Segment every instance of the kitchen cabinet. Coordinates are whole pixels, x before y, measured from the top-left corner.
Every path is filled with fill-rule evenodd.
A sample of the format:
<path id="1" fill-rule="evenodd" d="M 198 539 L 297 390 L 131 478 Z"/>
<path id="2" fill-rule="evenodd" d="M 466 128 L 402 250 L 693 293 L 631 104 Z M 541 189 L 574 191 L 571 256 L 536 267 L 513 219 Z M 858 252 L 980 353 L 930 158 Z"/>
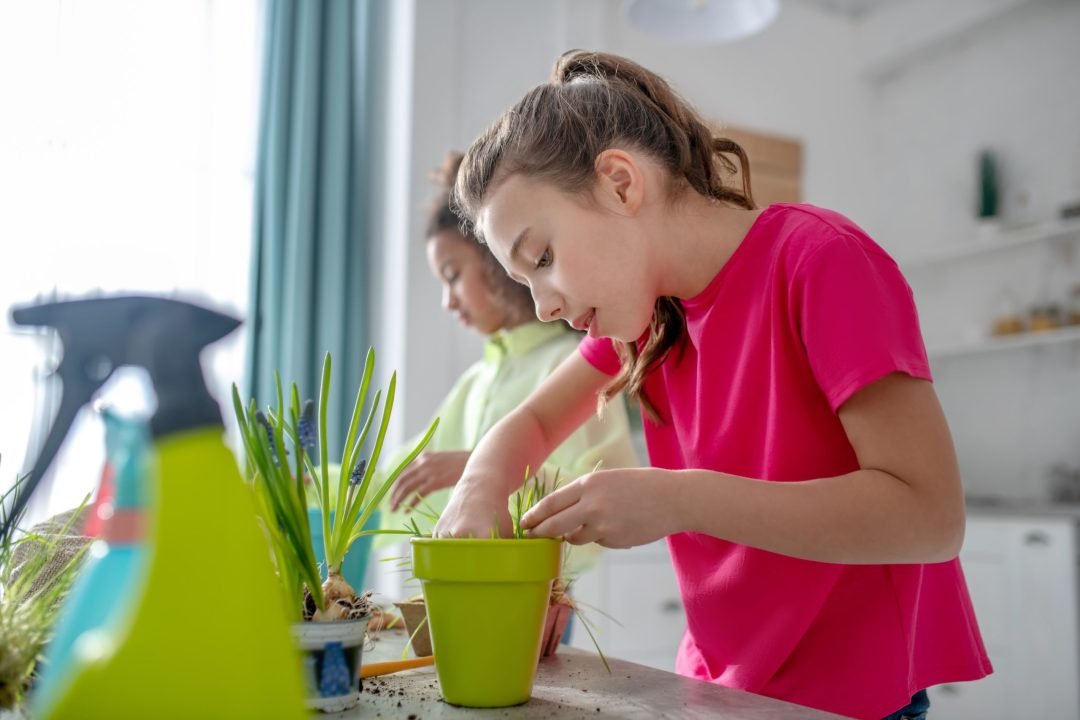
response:
<path id="1" fill-rule="evenodd" d="M 607 550 L 602 554 L 596 567 L 575 581 L 572 592 L 593 629 L 597 642 L 604 653 L 661 670 L 674 671 L 675 657 L 686 623 L 679 590 L 665 540 L 626 550 Z M 588 635 L 576 617 L 570 645 L 587 650 L 595 649 Z"/>
<path id="2" fill-rule="evenodd" d="M 995 670 L 993 675 L 974 683 L 952 683 L 929 689 L 934 714 L 954 720 L 1036 718 L 1047 720 L 1074 720 L 1080 716 L 1080 674 L 1078 616 L 1076 517 L 970 515 L 961 559 L 982 635 Z"/>
<path id="3" fill-rule="evenodd" d="M 1077 515 L 1014 514 L 999 512 L 970 514 L 961 559 L 982 635 L 995 670 L 991 676 L 973 683 L 951 683 L 929 689 L 936 716 L 957 720 L 1031 717 L 1046 720 L 1074 720 L 1080 717 L 1080 593 L 1078 586 Z M 592 623 L 601 649 L 607 654 L 670 672 L 686 621 L 665 541 L 627 550 L 605 551 L 595 569 L 575 582 L 574 594 Z M 578 624 L 570 644 L 586 650 L 594 649 L 587 633 Z"/>

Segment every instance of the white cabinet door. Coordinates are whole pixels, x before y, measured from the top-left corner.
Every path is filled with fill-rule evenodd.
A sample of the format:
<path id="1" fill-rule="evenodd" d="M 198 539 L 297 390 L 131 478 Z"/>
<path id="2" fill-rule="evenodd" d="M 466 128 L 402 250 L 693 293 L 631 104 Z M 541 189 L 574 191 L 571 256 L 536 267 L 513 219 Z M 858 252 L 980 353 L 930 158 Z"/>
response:
<path id="1" fill-rule="evenodd" d="M 973 683 L 956 683 L 930 689 L 934 716 L 954 720 L 1012 720 L 1016 718 L 1038 718 L 1042 720 L 1077 720 L 1080 716 L 1080 633 L 1078 615 L 1076 532 L 1074 521 L 1067 518 L 969 517 L 961 559 L 983 638 L 996 672 L 990 677 Z M 673 670 L 675 653 L 686 622 L 665 542 L 624 551 L 606 551 L 595 569 L 576 582 L 573 593 L 595 625 L 601 648 L 613 656 L 667 670 Z M 574 629 L 572 645 L 592 650 L 591 641 L 582 628 Z"/>
<path id="2" fill-rule="evenodd" d="M 645 546 L 624 550 L 605 550 L 596 568 L 575 581 L 573 596 L 593 625 L 597 641 L 604 652 L 618 658 L 670 671 L 674 670 L 675 655 L 685 627 L 685 617 L 677 584 L 665 540 Z M 575 626 L 571 641 L 573 646 L 589 650 L 594 649 L 588 634 L 581 628 Z"/>
<path id="3" fill-rule="evenodd" d="M 969 517 L 961 560 L 983 638 L 996 672 L 989 678 L 973 683 L 957 683 L 930 689 L 934 714 L 956 719 L 1003 720 L 1020 717 L 1072 720 L 1080 717 L 1080 673 L 1078 615 L 1076 532 L 1073 520 L 1066 518 Z"/>

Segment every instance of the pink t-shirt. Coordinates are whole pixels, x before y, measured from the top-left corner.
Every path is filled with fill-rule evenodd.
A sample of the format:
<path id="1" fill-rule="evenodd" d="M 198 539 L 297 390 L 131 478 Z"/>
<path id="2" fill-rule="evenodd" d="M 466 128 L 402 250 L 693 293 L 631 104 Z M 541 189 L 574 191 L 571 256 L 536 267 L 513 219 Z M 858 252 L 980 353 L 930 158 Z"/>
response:
<path id="1" fill-rule="evenodd" d="M 671 469 L 701 468 L 774 482 L 798 481 L 847 474 L 859 467 L 836 410 L 860 388 L 896 371 L 927 380 L 931 377 L 912 294 L 894 261 L 857 226 L 839 214 L 807 205 L 777 204 L 764 211 L 728 262 L 699 295 L 684 301 L 688 341 L 649 376 L 644 390 L 665 423 L 644 422 L 651 465 Z M 698 533 L 680 533 L 667 538 L 689 621 L 675 665 L 682 674 L 854 717 L 878 719 L 907 705 L 913 693 L 939 683 L 977 679 L 991 672 L 958 560 L 926 565 L 841 565 L 795 559 Z M 620 365 L 610 340 L 585 338 L 578 349 L 592 365 L 611 375 Z"/>

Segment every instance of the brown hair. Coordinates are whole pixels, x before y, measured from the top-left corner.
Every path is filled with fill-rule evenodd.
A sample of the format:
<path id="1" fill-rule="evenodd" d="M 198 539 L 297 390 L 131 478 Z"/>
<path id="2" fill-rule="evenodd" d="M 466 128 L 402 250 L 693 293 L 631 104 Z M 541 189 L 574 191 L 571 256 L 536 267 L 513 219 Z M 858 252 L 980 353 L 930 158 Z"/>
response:
<path id="1" fill-rule="evenodd" d="M 487 264 L 487 276 L 492 292 L 509 305 L 515 315 L 530 318 L 534 313 L 534 306 L 529 288 L 518 283 L 509 276 L 486 246 L 473 233 L 451 205 L 450 198 L 464 156 L 460 152 L 450 151 L 442 164 L 431 173 L 431 180 L 440 189 L 430 204 L 426 226 L 425 241 L 446 230 L 452 230 L 462 236 L 462 241 L 474 244 Z"/>
<path id="2" fill-rule="evenodd" d="M 615 147 L 640 150 L 661 163 L 672 175 L 672 197 L 688 188 L 717 202 L 753 210 L 748 159 L 742 148 L 732 140 L 714 136 L 702 117 L 658 75 L 627 59 L 611 54 L 577 50 L 564 53 L 555 65 L 550 81 L 532 89 L 473 142 L 463 160 L 451 200 L 457 212 L 472 224 L 487 195 L 503 180 L 518 173 L 551 183 L 566 193 L 581 193 L 591 188 L 595 178 L 595 160 L 602 151 Z M 685 313 L 677 297 L 659 297 L 656 302 L 648 338 L 639 350 L 636 343 L 616 342 L 623 367 L 600 394 L 601 405 L 625 387 L 630 397 L 639 401 L 652 419 L 660 419 L 642 390 L 646 378 L 684 338 Z M 729 154 L 737 158 L 742 174 L 742 188 L 725 185 L 723 176 L 737 173 Z"/>

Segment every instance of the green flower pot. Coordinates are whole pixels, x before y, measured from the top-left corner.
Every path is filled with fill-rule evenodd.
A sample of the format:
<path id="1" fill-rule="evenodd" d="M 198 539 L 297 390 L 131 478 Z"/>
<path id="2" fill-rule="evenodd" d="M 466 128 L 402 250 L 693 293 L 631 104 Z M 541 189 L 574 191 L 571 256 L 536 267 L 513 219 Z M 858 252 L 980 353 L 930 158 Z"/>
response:
<path id="1" fill-rule="evenodd" d="M 503 707 L 525 703 L 531 695 L 553 580 L 560 574 L 561 540 L 545 539 L 501 540 L 412 538 L 413 573 L 422 584 L 442 697 L 451 704 L 472 707 Z"/>

